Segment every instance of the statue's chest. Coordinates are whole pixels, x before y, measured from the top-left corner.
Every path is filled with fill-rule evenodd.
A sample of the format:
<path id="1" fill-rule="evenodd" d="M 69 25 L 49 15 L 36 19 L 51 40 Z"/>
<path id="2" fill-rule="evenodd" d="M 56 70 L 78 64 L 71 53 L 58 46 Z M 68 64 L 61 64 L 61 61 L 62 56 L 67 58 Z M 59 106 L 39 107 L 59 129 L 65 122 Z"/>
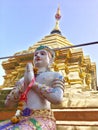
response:
<path id="1" fill-rule="evenodd" d="M 55 77 L 53 72 L 46 72 L 39 74 L 36 78 L 36 82 L 43 84 L 50 85 L 51 85 L 51 84 Z"/>

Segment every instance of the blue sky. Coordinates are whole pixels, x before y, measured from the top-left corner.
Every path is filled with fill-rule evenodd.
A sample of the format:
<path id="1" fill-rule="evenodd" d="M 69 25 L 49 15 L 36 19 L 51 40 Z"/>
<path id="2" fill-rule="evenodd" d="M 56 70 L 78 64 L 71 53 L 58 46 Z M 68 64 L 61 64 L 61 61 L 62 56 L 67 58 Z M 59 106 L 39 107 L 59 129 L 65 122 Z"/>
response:
<path id="1" fill-rule="evenodd" d="M 52 30 L 53 29 L 55 24 L 55 20 L 54 16 L 56 12 L 58 5 L 60 5 L 61 13 L 62 16 L 60 22 L 60 28 L 63 36 L 65 36 L 69 41 L 75 45 L 85 43 L 91 42 L 98 41 L 98 0 L 46 0 L 0 0 L 0 52 L 0 57 L 9 56 L 10 56 L 19 51 L 26 50 L 24 49 L 28 49 L 29 46 L 31 46 L 38 41 L 40 41 L 44 36 L 49 35 Z M 97 66 L 97 75 L 98 73 L 98 48 L 98 43 L 97 45 L 91 46 L 83 47 L 84 55 L 90 55 L 92 62 L 96 62 Z M 3 79 L 4 71 L 1 65 L 0 66 L 0 84 L 4 83 L 3 82 Z M 0 65 L 2 61 L 3 60 L 0 60 Z"/>

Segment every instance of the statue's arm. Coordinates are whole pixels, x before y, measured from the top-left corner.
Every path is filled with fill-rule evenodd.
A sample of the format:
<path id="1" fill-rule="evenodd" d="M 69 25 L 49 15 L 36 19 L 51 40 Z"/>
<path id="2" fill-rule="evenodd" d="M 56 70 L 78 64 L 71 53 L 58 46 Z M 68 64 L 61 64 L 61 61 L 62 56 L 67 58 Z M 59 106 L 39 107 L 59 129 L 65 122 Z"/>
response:
<path id="1" fill-rule="evenodd" d="M 31 81 L 33 78 L 34 80 L 34 75 L 32 63 L 27 63 L 25 70 L 24 77 L 22 78 L 17 82 L 16 83 L 13 89 L 8 95 L 5 101 L 5 105 L 9 106 L 13 105 L 19 101 L 20 95 L 24 92 Z"/>
<path id="2" fill-rule="evenodd" d="M 44 84 L 35 83 L 35 86 L 34 84 L 33 89 L 35 89 L 35 91 L 36 91 L 45 98 L 52 103 L 55 104 L 61 103 L 63 99 L 64 87 L 63 77 L 60 76 L 62 75 L 58 75 L 57 78 L 54 79 L 51 85 L 52 86 L 47 86 Z"/>
<path id="3" fill-rule="evenodd" d="M 22 78 L 17 82 L 16 83 L 14 87 L 11 91 L 7 96 L 5 101 L 5 105 L 8 106 L 12 106 L 18 102 L 19 100 L 19 98 L 21 94 L 24 90 L 24 78 Z"/>

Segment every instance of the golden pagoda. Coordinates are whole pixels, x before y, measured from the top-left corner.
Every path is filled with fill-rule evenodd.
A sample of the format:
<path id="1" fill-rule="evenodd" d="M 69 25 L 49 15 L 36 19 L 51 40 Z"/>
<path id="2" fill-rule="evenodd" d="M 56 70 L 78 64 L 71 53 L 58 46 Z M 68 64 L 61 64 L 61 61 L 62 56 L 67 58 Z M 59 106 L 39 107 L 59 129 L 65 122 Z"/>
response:
<path id="1" fill-rule="evenodd" d="M 67 49 L 66 47 L 74 45 L 68 41 L 66 37 L 62 36 L 61 31 L 59 27 L 59 21 L 61 17 L 60 11 L 59 7 L 55 16 L 56 22 L 54 29 L 52 30 L 50 34 L 46 36 L 40 41 L 31 46 L 26 50 L 21 51 L 16 53 L 6 61 L 2 62 L 3 69 L 5 70 L 4 81 L 0 91 L 1 94 L 0 99 L 0 112 L 6 112 L 4 113 L 5 118 L 1 118 L 1 120 L 9 118 L 13 112 L 12 108 L 11 111 L 10 116 L 6 116 L 9 114 L 7 114 L 8 112 L 6 108 L 4 108 L 4 101 L 6 96 L 9 92 L 11 88 L 13 88 L 15 84 L 24 74 L 25 67 L 28 62 L 32 62 L 34 49 L 35 50 L 39 45 L 46 45 L 54 49 L 56 56 L 53 64 L 51 67 L 52 70 L 58 71 L 64 75 L 65 80 L 65 84 L 64 99 L 62 103 L 57 105 L 52 105 L 52 109 L 54 110 L 57 121 L 57 129 L 60 130 L 66 130 L 69 128 L 73 130 L 83 129 L 86 130 L 86 126 L 84 129 L 85 123 L 86 121 L 95 121 L 92 116 L 88 115 L 84 114 L 89 112 L 94 115 L 94 114 L 98 113 L 98 110 L 94 111 L 96 107 L 98 109 L 97 101 L 98 99 L 97 85 L 96 70 L 96 63 L 92 62 L 89 56 L 85 56 L 83 52 L 82 48 L 69 48 Z M 84 125 L 83 126 L 83 122 L 79 124 L 82 126 L 80 127 L 76 127 L 79 125 L 77 121 L 79 121 L 84 121 Z M 93 122 L 92 123 L 92 127 L 93 125 L 95 129 L 95 126 Z M 91 128 L 91 126 L 89 126 L 89 122 L 87 126 Z M 97 121 L 98 120 L 98 116 L 96 116 Z M 85 115 L 85 119 L 82 117 Z M 77 122 L 72 122 L 72 121 L 76 121 Z M 96 124 L 98 125 L 98 121 Z"/>

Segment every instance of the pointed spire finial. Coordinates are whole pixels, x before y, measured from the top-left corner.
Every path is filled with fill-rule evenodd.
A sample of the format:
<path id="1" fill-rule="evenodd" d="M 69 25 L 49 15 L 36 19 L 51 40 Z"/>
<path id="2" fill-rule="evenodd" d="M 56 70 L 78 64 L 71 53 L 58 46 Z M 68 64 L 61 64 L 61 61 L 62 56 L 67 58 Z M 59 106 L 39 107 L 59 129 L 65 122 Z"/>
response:
<path id="1" fill-rule="evenodd" d="M 61 33 L 59 26 L 59 21 L 61 17 L 60 7 L 58 5 L 57 11 L 55 15 L 56 23 L 54 28 L 52 32 L 51 33 L 51 34 L 56 33 L 62 34 Z"/>
<path id="2" fill-rule="evenodd" d="M 56 11 L 55 17 L 57 21 L 59 21 L 61 17 L 60 7 L 58 5 L 57 13 Z"/>

